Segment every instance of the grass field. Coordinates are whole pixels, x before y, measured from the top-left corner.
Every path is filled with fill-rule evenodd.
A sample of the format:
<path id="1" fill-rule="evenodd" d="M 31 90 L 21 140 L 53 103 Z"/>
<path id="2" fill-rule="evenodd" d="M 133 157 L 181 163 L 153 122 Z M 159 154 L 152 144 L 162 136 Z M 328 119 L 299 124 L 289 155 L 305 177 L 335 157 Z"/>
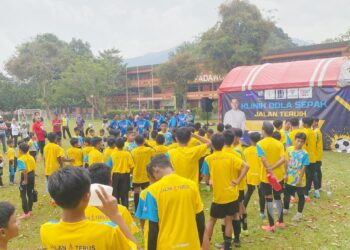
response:
<path id="1" fill-rule="evenodd" d="M 292 207 L 290 215 L 285 217 L 286 229 L 277 231 L 274 233 L 263 232 L 260 227 L 264 222 L 259 218 L 257 194 L 254 194 L 248 208 L 249 236 L 242 236 L 242 249 L 349 249 L 350 239 L 350 158 L 350 154 L 342 154 L 329 152 L 325 152 L 323 163 L 323 191 L 320 200 L 313 200 L 305 206 L 303 221 L 297 224 L 291 223 L 291 217 L 294 215 L 296 207 Z M 39 233 L 40 225 L 52 219 L 60 219 L 60 209 L 49 206 L 49 196 L 45 191 L 45 184 L 43 172 L 43 164 L 41 159 L 38 159 L 36 186 L 39 193 L 39 201 L 34 206 L 33 210 L 34 216 L 28 220 L 21 221 L 21 225 L 20 236 L 10 243 L 9 249 L 25 249 L 32 250 L 41 248 Z M 21 204 L 18 187 L 17 185 L 9 186 L 7 166 L 5 166 L 3 179 L 6 187 L 0 189 L 0 200 L 12 202 L 16 207 L 18 214 L 22 213 Z M 205 210 L 206 216 L 208 216 L 211 199 L 211 192 L 202 191 L 202 198 L 205 205 Z M 213 238 L 212 243 L 222 241 L 219 222 L 217 223 Z M 328 197 L 326 193 L 328 186 L 332 189 L 332 196 Z M 142 245 L 142 234 L 138 233 L 137 238 Z M 68 139 L 64 143 L 64 147 L 68 147 Z M 18 180 L 18 174 L 15 179 Z M 178 219 L 181 220 L 181 214 Z"/>

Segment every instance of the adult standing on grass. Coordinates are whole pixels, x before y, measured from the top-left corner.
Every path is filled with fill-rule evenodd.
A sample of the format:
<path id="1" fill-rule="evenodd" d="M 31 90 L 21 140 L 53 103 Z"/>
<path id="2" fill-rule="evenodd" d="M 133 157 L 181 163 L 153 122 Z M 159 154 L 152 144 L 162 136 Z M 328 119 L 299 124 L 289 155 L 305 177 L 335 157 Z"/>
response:
<path id="1" fill-rule="evenodd" d="M 70 140 L 72 138 L 71 135 L 69 128 L 69 118 L 67 114 L 65 112 L 62 117 L 62 126 L 63 138 L 66 139 L 66 132 Z"/>
<path id="2" fill-rule="evenodd" d="M 2 143 L 4 153 L 6 154 L 7 153 L 6 140 L 6 133 L 7 127 L 5 122 L 2 116 L 0 116 L 0 139 Z"/>
<path id="3" fill-rule="evenodd" d="M 81 136 L 84 137 L 84 127 L 85 121 L 79 113 L 76 118 L 76 125 L 78 126 L 75 126 L 79 129 L 80 133 Z"/>
<path id="4" fill-rule="evenodd" d="M 33 133 L 35 133 L 37 138 L 38 143 L 40 152 L 43 157 L 43 152 L 45 145 L 45 137 L 44 126 L 41 117 L 37 116 L 35 118 L 35 122 L 33 123 L 32 128 Z"/>
<path id="5" fill-rule="evenodd" d="M 11 135 L 14 140 L 14 145 L 15 149 L 17 147 L 17 143 L 20 129 L 20 127 L 15 118 L 12 119 L 11 128 Z"/>
<path id="6" fill-rule="evenodd" d="M 56 112 L 55 117 L 52 121 L 52 130 L 58 137 L 62 137 L 62 121 L 57 113 Z"/>

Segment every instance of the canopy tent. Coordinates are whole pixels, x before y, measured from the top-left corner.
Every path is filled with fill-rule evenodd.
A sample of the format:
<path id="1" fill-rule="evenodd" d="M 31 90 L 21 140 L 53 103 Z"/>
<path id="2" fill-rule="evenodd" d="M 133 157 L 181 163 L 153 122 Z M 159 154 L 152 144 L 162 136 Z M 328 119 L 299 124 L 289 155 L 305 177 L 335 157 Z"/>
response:
<path id="1" fill-rule="evenodd" d="M 338 151 L 346 151 L 350 153 L 350 146 L 346 147 L 348 141 L 350 143 L 350 63 L 347 57 L 330 58 L 280 63 L 268 63 L 260 65 L 244 66 L 234 68 L 227 74 L 218 90 L 219 98 L 219 115 L 223 118 L 227 111 L 231 109 L 231 99 L 238 99 L 240 103 L 239 107 L 245 114 L 247 119 L 246 124 L 246 130 L 260 130 L 262 121 L 279 119 L 284 120 L 294 117 L 301 118 L 307 116 L 313 116 L 321 119 L 322 131 L 325 136 L 325 148 L 332 148 Z M 345 142 L 345 147 L 341 146 L 337 144 L 340 140 Z"/>

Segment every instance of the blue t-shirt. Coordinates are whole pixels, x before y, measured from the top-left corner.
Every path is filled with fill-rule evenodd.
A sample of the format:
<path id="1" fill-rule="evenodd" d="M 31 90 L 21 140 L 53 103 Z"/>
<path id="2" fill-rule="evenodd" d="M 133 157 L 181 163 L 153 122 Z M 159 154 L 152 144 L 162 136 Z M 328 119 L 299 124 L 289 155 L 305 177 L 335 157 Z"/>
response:
<path id="1" fill-rule="evenodd" d="M 187 116 L 186 114 L 179 114 L 178 117 L 178 123 L 179 127 L 185 127 L 187 124 L 187 120 L 186 122 Z"/>
<path id="2" fill-rule="evenodd" d="M 110 123 L 109 127 L 110 129 L 114 129 L 114 130 L 118 129 L 118 127 L 119 121 L 117 120 L 112 120 Z"/>
<path id="3" fill-rule="evenodd" d="M 148 120 L 143 119 L 141 120 L 137 120 L 136 122 L 137 132 L 141 135 L 148 131 L 148 129 L 150 126 L 150 125 Z"/>
<path id="4" fill-rule="evenodd" d="M 169 119 L 168 126 L 170 131 L 171 129 L 176 127 L 177 125 L 177 120 L 175 116 L 173 116 Z"/>
<path id="5" fill-rule="evenodd" d="M 162 133 L 161 132 L 158 134 L 162 134 L 164 136 L 165 140 L 165 146 L 167 146 L 171 144 L 172 144 L 172 134 L 170 132 Z"/>
<path id="6" fill-rule="evenodd" d="M 128 127 L 132 126 L 131 122 L 128 120 L 121 120 L 120 122 L 119 120 L 118 127 L 120 131 L 121 135 L 122 138 L 126 133 L 127 131 L 127 127 Z"/>
<path id="7" fill-rule="evenodd" d="M 156 121 L 156 128 L 154 129 L 159 130 L 160 128 L 161 123 L 165 120 L 164 116 L 160 115 L 158 115 L 154 116 L 154 117 Z"/>

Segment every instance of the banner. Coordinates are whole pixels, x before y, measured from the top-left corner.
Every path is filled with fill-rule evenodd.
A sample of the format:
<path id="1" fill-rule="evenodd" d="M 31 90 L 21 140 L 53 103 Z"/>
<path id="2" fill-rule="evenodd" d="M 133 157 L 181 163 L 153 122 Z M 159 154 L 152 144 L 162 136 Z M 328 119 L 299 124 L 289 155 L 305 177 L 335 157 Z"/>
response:
<path id="1" fill-rule="evenodd" d="M 284 121 L 291 118 L 296 117 L 300 119 L 304 117 L 316 117 L 320 119 L 319 125 L 323 134 L 324 146 L 325 149 L 331 149 L 338 152 L 345 152 L 350 153 L 350 87 L 337 88 L 327 87 L 309 87 L 305 88 L 296 88 L 282 89 L 262 90 L 225 93 L 221 95 L 222 105 L 222 117 L 223 119 L 227 111 L 231 110 L 231 100 L 236 98 L 239 102 L 239 109 L 245 113 L 246 119 L 245 129 L 248 131 L 261 131 L 263 121 L 271 121 L 279 119 Z"/>

